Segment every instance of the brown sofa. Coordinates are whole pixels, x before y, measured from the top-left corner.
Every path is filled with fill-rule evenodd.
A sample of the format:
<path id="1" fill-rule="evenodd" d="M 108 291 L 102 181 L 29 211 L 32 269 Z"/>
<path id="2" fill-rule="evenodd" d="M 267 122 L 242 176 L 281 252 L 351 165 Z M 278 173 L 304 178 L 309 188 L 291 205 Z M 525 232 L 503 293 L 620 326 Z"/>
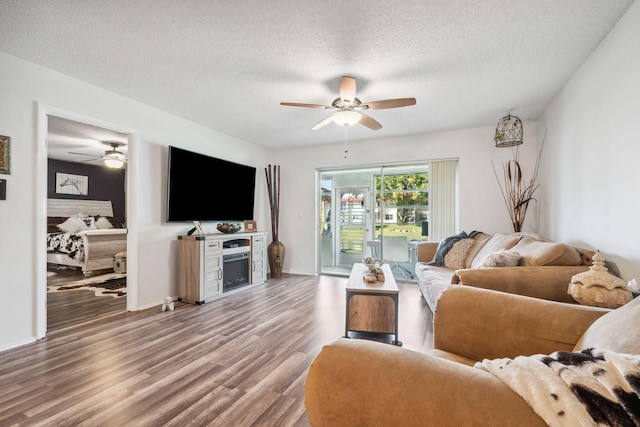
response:
<path id="1" fill-rule="evenodd" d="M 593 251 L 571 247 L 566 244 L 551 241 L 528 234 L 492 235 L 481 232 L 473 235 L 472 241 L 466 240 L 471 246 L 464 247 L 457 243 L 445 256 L 458 255 L 447 263 L 447 257 L 443 266 L 426 264 L 434 261 L 441 242 L 425 242 L 417 245 L 417 261 L 415 269 L 417 279 L 421 292 L 431 309 L 435 310 L 437 301 L 443 290 L 453 285 L 458 284 L 496 290 L 555 301 L 573 303 L 577 302 L 567 292 L 572 276 L 578 273 L 587 271 L 592 262 Z M 484 267 L 490 259 L 503 251 L 517 252 L 520 256 L 517 266 Z M 459 243 L 464 243 L 460 238 Z"/>
<path id="2" fill-rule="evenodd" d="M 308 418 L 313 426 L 542 426 L 546 424 L 522 398 L 496 377 L 485 371 L 471 366 L 475 361 L 538 354 L 549 354 L 555 351 L 577 351 L 587 348 L 602 348 L 623 353 L 640 354 L 640 328 L 630 327 L 640 322 L 640 297 L 616 310 L 556 302 L 464 286 L 453 286 L 442 293 L 434 319 L 434 349 L 423 353 L 371 341 L 343 338 L 323 348 L 310 367 L 305 386 L 305 402 Z"/>

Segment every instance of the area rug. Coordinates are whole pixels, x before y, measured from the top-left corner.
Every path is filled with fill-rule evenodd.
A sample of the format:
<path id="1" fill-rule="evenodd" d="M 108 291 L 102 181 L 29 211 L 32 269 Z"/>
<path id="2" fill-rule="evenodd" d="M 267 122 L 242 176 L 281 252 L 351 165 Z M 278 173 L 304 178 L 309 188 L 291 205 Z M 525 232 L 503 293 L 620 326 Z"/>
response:
<path id="1" fill-rule="evenodd" d="M 104 275 L 97 276 L 55 286 L 47 286 L 47 292 L 58 292 L 72 290 L 84 289 L 93 290 L 96 296 L 104 296 L 121 297 L 126 295 L 126 274 L 109 273 Z"/>

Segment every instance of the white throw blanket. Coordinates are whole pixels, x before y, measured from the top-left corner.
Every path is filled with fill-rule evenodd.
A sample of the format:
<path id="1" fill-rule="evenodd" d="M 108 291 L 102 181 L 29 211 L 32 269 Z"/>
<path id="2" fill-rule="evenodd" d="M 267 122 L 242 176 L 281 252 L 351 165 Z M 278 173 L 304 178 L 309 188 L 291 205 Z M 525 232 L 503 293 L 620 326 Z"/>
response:
<path id="1" fill-rule="evenodd" d="M 475 367 L 490 372 L 502 381 L 523 398 L 546 423 L 551 426 L 640 426 L 640 355 L 628 355 L 600 349 L 586 349 L 580 352 L 556 352 L 550 355 L 519 356 L 514 359 L 501 359 L 487 360 L 476 363 Z"/>

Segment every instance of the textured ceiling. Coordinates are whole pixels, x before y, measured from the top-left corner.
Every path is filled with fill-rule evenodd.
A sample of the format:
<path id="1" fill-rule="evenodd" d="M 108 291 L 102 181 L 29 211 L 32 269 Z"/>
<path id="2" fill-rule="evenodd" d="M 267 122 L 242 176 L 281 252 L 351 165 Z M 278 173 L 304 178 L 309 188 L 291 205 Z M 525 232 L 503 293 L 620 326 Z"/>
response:
<path id="1" fill-rule="evenodd" d="M 523 119 L 535 119 L 625 12 L 634 0 L 521 0 L 509 2 L 493 0 L 317 1 L 285 0 L 262 1 L 148 0 L 124 1 L 1 0 L 0 5 L 0 50 L 251 142 L 274 149 L 340 142 L 345 135 L 334 123 L 312 132 L 311 127 L 331 113 L 323 110 L 279 106 L 280 101 L 328 104 L 337 96 L 340 76 L 347 75 L 357 78 L 357 96 L 364 102 L 391 98 L 416 97 L 417 106 L 368 112 L 384 126 L 376 132 L 359 125 L 349 129 L 350 140 L 417 134 L 467 127 L 492 125 L 509 110 Z"/>

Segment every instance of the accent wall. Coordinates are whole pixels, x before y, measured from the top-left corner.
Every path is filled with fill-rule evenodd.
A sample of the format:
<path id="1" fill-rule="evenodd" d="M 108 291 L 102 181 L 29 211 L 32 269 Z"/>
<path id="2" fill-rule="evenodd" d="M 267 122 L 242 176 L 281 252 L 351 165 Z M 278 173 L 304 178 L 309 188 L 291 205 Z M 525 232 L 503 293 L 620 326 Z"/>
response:
<path id="1" fill-rule="evenodd" d="M 111 201 L 115 217 L 125 225 L 126 221 L 125 198 L 125 169 L 113 169 L 103 166 L 48 159 L 47 187 L 47 198 L 56 199 L 99 200 L 104 200 Z M 88 180 L 88 195 L 81 195 L 63 194 L 56 192 L 56 178 L 58 173 L 85 176 Z"/>

